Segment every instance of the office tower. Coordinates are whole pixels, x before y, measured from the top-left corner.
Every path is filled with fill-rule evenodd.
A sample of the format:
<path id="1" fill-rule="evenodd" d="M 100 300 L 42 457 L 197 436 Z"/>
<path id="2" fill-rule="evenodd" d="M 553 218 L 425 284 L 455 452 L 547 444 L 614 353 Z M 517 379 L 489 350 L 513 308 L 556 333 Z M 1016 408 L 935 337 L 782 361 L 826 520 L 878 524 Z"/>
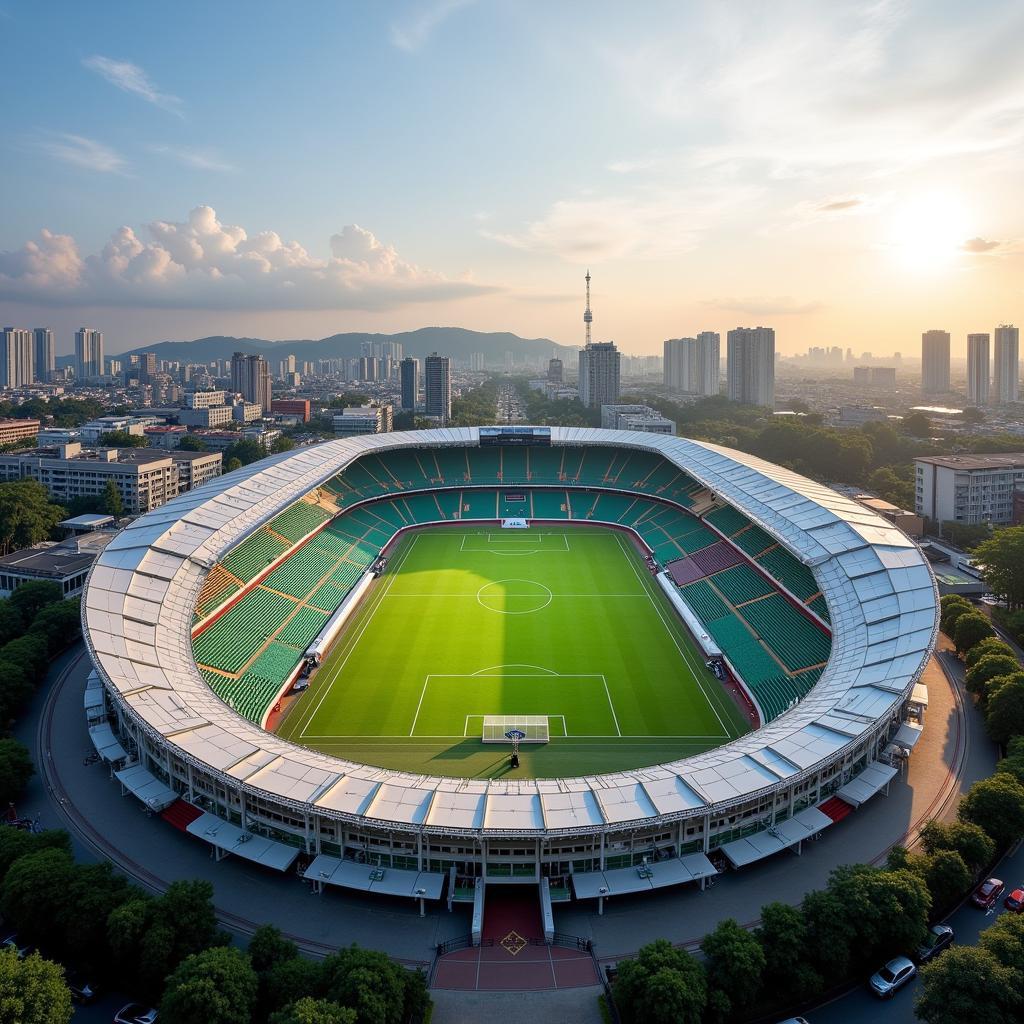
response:
<path id="1" fill-rule="evenodd" d="M 99 331 L 83 327 L 75 333 L 75 369 L 76 379 L 80 382 L 104 376 L 105 371 L 103 334 Z"/>
<path id="2" fill-rule="evenodd" d="M 474 372 L 482 372 L 485 368 L 485 357 L 483 352 L 473 352 L 470 357 L 470 369 Z"/>
<path id="3" fill-rule="evenodd" d="M 0 336 L 0 388 L 8 389 L 24 386 L 33 383 L 33 334 L 29 330 L 6 326 Z"/>
<path id="4" fill-rule="evenodd" d="M 419 388 L 419 365 L 418 360 L 412 357 L 406 357 L 401 360 L 400 367 L 401 399 L 401 407 L 403 411 L 415 411 Z"/>
<path id="5" fill-rule="evenodd" d="M 753 328 L 737 328 L 727 333 L 727 383 L 729 400 L 768 407 L 774 407 L 775 329 L 760 327 Z"/>
<path id="6" fill-rule="evenodd" d="M 53 331 L 48 328 L 34 328 L 33 333 L 33 365 L 34 379 L 39 382 L 48 382 L 55 371 L 55 345 Z"/>
<path id="7" fill-rule="evenodd" d="M 950 391 L 950 336 L 948 332 L 939 330 L 930 330 L 922 333 L 922 371 L 921 384 L 923 392 L 931 394 L 944 394 Z"/>
<path id="8" fill-rule="evenodd" d="M 155 353 L 151 352 L 140 353 L 139 362 L 139 380 L 140 384 L 147 384 L 152 383 L 157 373 L 157 358 Z"/>
<path id="9" fill-rule="evenodd" d="M 1019 329 L 1011 325 L 1001 325 L 995 329 L 994 372 L 994 389 L 996 402 L 1002 403 L 1019 401 Z"/>
<path id="10" fill-rule="evenodd" d="M 579 386 L 580 400 L 586 407 L 597 408 L 606 404 L 617 404 L 620 393 L 620 376 L 621 356 L 613 342 L 591 342 L 579 353 Z"/>
<path id="11" fill-rule="evenodd" d="M 975 406 L 983 406 L 988 404 L 989 398 L 990 364 L 989 347 L 990 339 L 987 333 L 968 334 L 967 367 L 967 389 L 969 402 Z"/>
<path id="12" fill-rule="evenodd" d="M 564 383 L 564 368 L 562 360 L 558 358 L 551 358 L 548 363 L 547 380 L 553 383 Z"/>
<path id="13" fill-rule="evenodd" d="M 864 385 L 870 385 L 871 368 L 864 366 L 855 366 L 853 370 L 853 380 L 855 384 Z"/>
<path id="14" fill-rule="evenodd" d="M 246 402 L 259 405 L 264 415 L 268 413 L 271 407 L 272 395 L 272 386 L 267 361 L 261 356 L 235 352 L 231 360 L 231 382 L 232 390 L 240 394 Z"/>
<path id="15" fill-rule="evenodd" d="M 425 411 L 427 415 L 440 418 L 443 423 L 447 423 L 451 417 L 451 359 L 447 356 L 440 356 L 435 352 L 425 358 Z"/>
<path id="16" fill-rule="evenodd" d="M 872 387 L 881 390 L 894 391 L 896 386 L 896 371 L 895 367 L 870 367 L 870 383 Z"/>

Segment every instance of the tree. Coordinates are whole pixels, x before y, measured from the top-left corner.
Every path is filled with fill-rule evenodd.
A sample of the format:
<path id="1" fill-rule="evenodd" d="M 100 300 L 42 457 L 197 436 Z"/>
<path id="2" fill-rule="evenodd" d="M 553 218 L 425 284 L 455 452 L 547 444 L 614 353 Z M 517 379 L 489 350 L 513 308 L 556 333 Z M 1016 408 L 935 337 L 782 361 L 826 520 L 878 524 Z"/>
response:
<path id="1" fill-rule="evenodd" d="M 265 924 L 255 931 L 248 945 L 248 952 L 254 969 L 259 974 L 265 973 L 278 963 L 298 957 L 298 949 L 295 943 L 283 937 L 280 929 L 273 925 Z"/>
<path id="2" fill-rule="evenodd" d="M 70 854 L 70 840 L 68 834 L 61 830 L 49 830 L 39 833 L 31 833 L 11 828 L 0 828 L 0 883 L 1 885 L 11 865 L 24 856 L 48 849 L 59 849 Z"/>
<path id="3" fill-rule="evenodd" d="M 16 739 L 0 739 L 0 808 L 5 808 L 19 797 L 34 772 L 34 767 L 28 749 Z"/>
<path id="4" fill-rule="evenodd" d="M 781 1005 L 799 1002 L 823 988 L 821 978 L 808 962 L 808 935 L 806 922 L 800 910 L 788 904 L 774 902 L 761 907 L 761 924 L 756 933 L 765 955 L 765 965 L 763 975 L 763 989 L 765 1000 Z"/>
<path id="5" fill-rule="evenodd" d="M 919 837 L 926 852 L 933 855 L 942 850 L 951 850 L 958 853 L 971 871 L 975 874 L 992 862 L 995 854 L 995 843 L 988 833 L 977 824 L 963 820 L 948 823 L 932 820 L 924 825 L 920 832 Z"/>
<path id="6" fill-rule="evenodd" d="M 986 709 L 986 728 L 991 739 L 998 744 L 1006 744 L 1012 737 L 1024 734 L 1024 672 L 1018 672 L 1005 676 L 998 676 L 991 680 L 989 697 Z"/>
<path id="7" fill-rule="evenodd" d="M 194 434 L 186 434 L 180 438 L 178 446 L 180 450 L 185 451 L 200 452 L 208 450 L 208 447 L 201 437 Z"/>
<path id="8" fill-rule="evenodd" d="M 293 439 L 284 434 L 280 434 L 271 444 L 271 453 L 277 453 L 286 452 L 294 449 L 295 443 Z"/>
<path id="9" fill-rule="evenodd" d="M 930 420 L 925 414 L 918 412 L 914 412 L 904 417 L 901 424 L 902 431 L 911 437 L 922 438 L 926 438 L 930 436 L 932 431 L 932 425 Z"/>
<path id="10" fill-rule="evenodd" d="M 51 928 L 54 940 L 59 942 L 61 955 L 66 954 L 74 963 L 100 971 L 107 970 L 110 961 L 107 944 L 107 920 L 114 910 L 134 897 L 137 891 L 124 877 L 116 873 L 108 862 L 92 864 L 75 864 Z"/>
<path id="11" fill-rule="evenodd" d="M 1024 525 L 996 530 L 991 537 L 975 549 L 974 558 L 982 577 L 993 592 L 1005 601 L 1011 610 L 1024 604 Z"/>
<path id="12" fill-rule="evenodd" d="M 402 1024 L 405 1001 L 405 981 L 402 968 L 381 952 L 363 949 L 353 945 L 326 958 L 323 964 L 323 976 L 325 980 L 325 995 L 332 1000 L 355 1010 L 359 1024 Z"/>
<path id="13" fill-rule="evenodd" d="M 0 1020 L 5 1024 L 67 1024 L 71 1020 L 73 1009 L 69 990 L 64 981 L 62 968 L 57 964 L 44 959 L 37 953 L 22 960 L 13 948 L 0 949 Z"/>
<path id="14" fill-rule="evenodd" d="M 229 457 L 224 460 L 224 473 L 229 473 L 241 468 L 243 464 L 239 458 L 235 457 Z"/>
<path id="15" fill-rule="evenodd" d="M 968 668 L 966 675 L 966 688 L 983 702 L 988 695 L 990 681 L 997 677 L 1010 675 L 1020 670 L 1021 666 L 1018 660 L 1014 656 L 1003 654 L 987 654 L 976 661 L 973 667 Z M 973 654 L 979 644 L 968 653 Z"/>
<path id="16" fill-rule="evenodd" d="M 246 465 L 264 458 L 267 453 L 259 443 L 253 440 L 240 440 L 227 448 L 224 453 L 225 463 L 236 458 L 241 465 Z"/>
<path id="17" fill-rule="evenodd" d="M 641 948 L 636 958 L 620 963 L 614 986 L 614 997 L 626 1024 L 700 1024 L 707 1001 L 707 983 L 703 967 L 687 952 L 673 948 L 667 940 L 660 939 Z"/>
<path id="18" fill-rule="evenodd" d="M 16 610 L 25 624 L 30 627 L 36 617 L 44 608 L 62 601 L 63 595 L 60 585 L 50 581 L 38 580 L 24 582 L 14 591 L 8 600 L 12 608 Z"/>
<path id="19" fill-rule="evenodd" d="M 997 637 L 990 637 L 981 641 L 969 650 L 965 658 L 965 663 L 968 669 L 973 668 L 981 658 L 991 655 L 1005 655 L 1015 658 L 1015 653 L 1009 644 Z"/>
<path id="20" fill-rule="evenodd" d="M 52 938 L 50 932 L 51 922 L 57 918 L 70 885 L 74 869 L 74 862 L 66 849 L 50 848 L 27 854 L 13 863 L 8 870 L 0 890 L 0 906 L 6 919 L 29 940 L 38 943 Z"/>
<path id="21" fill-rule="evenodd" d="M 701 949 L 707 960 L 707 979 L 709 988 L 719 993 L 718 1001 L 729 1017 L 738 1015 L 753 1006 L 760 991 L 766 960 L 764 951 L 756 936 L 742 927 L 733 919 L 725 919 L 702 940 Z"/>
<path id="22" fill-rule="evenodd" d="M 285 1009 L 271 1015 L 268 1024 L 357 1024 L 357 1017 L 354 1010 L 327 1000 L 321 1000 L 305 997 L 289 1005 Z"/>
<path id="23" fill-rule="evenodd" d="M 970 946 L 953 946 L 921 970 L 922 984 L 915 1004 L 916 1016 L 927 1024 L 962 1024 L 965 1020 L 975 1024 L 1016 1024 L 1021 1004 L 1019 977 L 1016 972 L 1004 966 L 987 949 Z"/>
<path id="24" fill-rule="evenodd" d="M 1005 914 L 998 917 L 992 925 L 980 934 L 979 945 L 988 951 L 1003 965 L 1017 972 L 1019 976 L 1024 976 L 1024 920 L 1018 915 Z"/>
<path id="25" fill-rule="evenodd" d="M 124 509 L 121 493 L 116 484 L 113 480 L 108 480 L 103 493 L 103 506 L 106 513 L 113 516 L 122 516 Z"/>
<path id="26" fill-rule="evenodd" d="M 954 595 L 955 599 L 946 603 L 940 604 L 940 629 L 950 637 L 957 621 L 962 615 L 973 613 L 975 609 L 966 599 Z M 943 597 L 941 602 L 947 602 L 947 597 Z"/>
<path id="27" fill-rule="evenodd" d="M 51 656 L 68 647 L 79 638 L 81 630 L 81 617 L 80 600 L 76 598 L 64 600 L 41 610 L 36 616 L 32 623 L 29 636 L 42 642 Z"/>
<path id="28" fill-rule="evenodd" d="M 980 613 L 972 612 L 958 617 L 953 628 L 952 638 L 958 654 L 962 655 L 977 643 L 986 638 L 994 635 L 994 631 L 988 619 Z"/>
<path id="29" fill-rule="evenodd" d="M 249 1024 L 256 1004 L 257 978 L 247 955 L 233 946 L 213 948 L 191 955 L 178 966 L 168 979 L 160 1007 L 160 1019 L 167 1024 Z"/>
<path id="30" fill-rule="evenodd" d="M 0 654 L 0 726 L 10 720 L 30 698 L 34 692 L 34 682 L 21 666 L 10 660 L 6 653 L 6 649 L 1 649 Z"/>
<path id="31" fill-rule="evenodd" d="M 99 447 L 116 448 L 148 447 L 148 439 L 143 435 L 136 435 L 124 430 L 104 432 L 99 438 Z"/>
<path id="32" fill-rule="evenodd" d="M 974 879 L 971 871 L 960 854 L 954 850 L 941 850 L 925 858 L 923 877 L 931 894 L 933 906 L 941 911 L 952 907 L 969 890 Z"/>
<path id="33" fill-rule="evenodd" d="M 974 783 L 958 807 L 958 816 L 961 821 L 971 822 L 981 827 L 1002 848 L 1024 836 L 1024 787 L 1010 775 L 998 772 L 993 777 Z"/>
<path id="34" fill-rule="evenodd" d="M 996 773 L 1008 773 L 1024 786 L 1024 736 L 1017 736 L 1010 739 L 1007 745 L 1006 756 L 997 763 Z"/>
<path id="35" fill-rule="evenodd" d="M 260 977 L 260 1007 L 267 1011 L 279 1010 L 307 996 L 324 996 L 324 976 L 322 963 L 299 957 L 279 961 Z"/>
<path id="36" fill-rule="evenodd" d="M 64 508 L 49 502 L 46 487 L 34 480 L 20 480 L 0 484 L 0 554 L 5 554 L 48 539 L 64 515 Z"/>

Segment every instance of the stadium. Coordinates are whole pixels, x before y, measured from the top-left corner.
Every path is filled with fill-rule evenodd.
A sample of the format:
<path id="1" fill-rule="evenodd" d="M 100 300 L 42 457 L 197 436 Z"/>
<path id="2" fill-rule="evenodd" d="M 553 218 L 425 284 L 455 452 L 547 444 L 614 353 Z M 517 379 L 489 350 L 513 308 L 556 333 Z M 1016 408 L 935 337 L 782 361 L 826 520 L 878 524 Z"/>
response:
<path id="1" fill-rule="evenodd" d="M 828 488 L 746 454 L 683 438 L 586 428 L 481 427 L 358 436 L 274 456 L 181 496 L 131 524 L 107 546 L 92 570 L 83 601 L 84 636 L 95 667 L 84 696 L 90 736 L 126 791 L 214 849 L 280 871 L 296 869 L 319 889 L 331 886 L 425 901 L 472 902 L 477 933 L 487 884 L 538 884 L 547 927 L 551 905 L 695 883 L 800 845 L 888 786 L 921 731 L 907 716 L 936 637 L 937 597 L 931 570 L 912 540 L 879 516 Z"/>

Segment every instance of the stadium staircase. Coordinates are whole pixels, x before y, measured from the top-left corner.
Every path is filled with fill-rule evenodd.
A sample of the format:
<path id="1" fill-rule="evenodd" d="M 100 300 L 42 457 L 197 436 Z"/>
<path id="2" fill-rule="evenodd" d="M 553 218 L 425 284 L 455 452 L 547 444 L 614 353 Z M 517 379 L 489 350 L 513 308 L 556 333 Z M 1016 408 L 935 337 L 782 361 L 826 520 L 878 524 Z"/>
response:
<path id="1" fill-rule="evenodd" d="M 204 812 L 190 803 L 182 799 L 179 799 L 159 813 L 163 819 L 182 832 L 186 832 L 189 824 L 201 817 Z"/>
<path id="2" fill-rule="evenodd" d="M 846 817 L 854 810 L 853 806 L 838 797 L 831 797 L 819 806 L 818 809 L 832 819 L 833 822 L 838 822 L 842 820 Z"/>

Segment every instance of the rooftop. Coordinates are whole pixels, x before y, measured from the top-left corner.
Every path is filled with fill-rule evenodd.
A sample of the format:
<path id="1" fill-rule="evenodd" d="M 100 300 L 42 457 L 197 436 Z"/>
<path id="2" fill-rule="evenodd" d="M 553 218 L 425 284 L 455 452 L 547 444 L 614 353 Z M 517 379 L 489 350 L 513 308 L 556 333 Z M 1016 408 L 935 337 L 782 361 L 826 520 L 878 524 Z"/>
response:
<path id="1" fill-rule="evenodd" d="M 47 543 L 23 549 L 0 557 L 0 572 L 14 572 L 21 574 L 60 578 L 73 575 L 88 568 L 116 534 L 112 532 L 92 532 L 57 543 Z"/>
<path id="2" fill-rule="evenodd" d="M 988 454 L 952 456 L 917 457 L 914 462 L 930 464 L 945 468 L 964 470 L 1003 469 L 1024 468 L 1024 453 L 1007 453 L 1005 454 Z"/>

